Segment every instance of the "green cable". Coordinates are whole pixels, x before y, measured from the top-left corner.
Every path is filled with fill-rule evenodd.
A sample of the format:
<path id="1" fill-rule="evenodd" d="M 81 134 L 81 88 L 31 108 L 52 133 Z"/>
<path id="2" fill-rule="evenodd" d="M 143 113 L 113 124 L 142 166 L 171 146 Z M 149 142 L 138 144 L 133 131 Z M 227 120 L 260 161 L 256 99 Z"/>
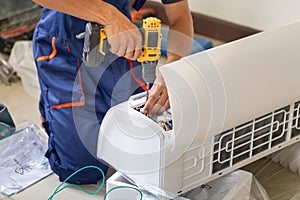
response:
<path id="1" fill-rule="evenodd" d="M 113 191 L 113 190 L 120 189 L 128 188 L 129 189 L 135 190 L 140 193 L 140 200 L 142 200 L 143 196 L 142 192 L 138 189 L 134 187 L 128 186 L 116 186 L 118 187 L 114 187 L 109 190 L 104 196 L 103 200 L 107 200 L 106 199 L 109 193 Z"/>
<path id="2" fill-rule="evenodd" d="M 59 185 L 48 199 L 48 200 L 52 200 L 54 196 L 58 194 L 60 192 L 69 187 L 74 187 L 86 193 L 91 195 L 95 195 L 97 194 L 103 189 L 105 181 L 105 176 L 103 171 L 99 167 L 90 165 L 92 166 L 86 166 L 81 168 L 70 175 Z M 68 184 L 63 187 L 62 186 L 71 178 L 78 173 L 83 170 L 87 169 L 89 168 L 93 168 L 98 170 L 101 172 L 103 179 L 102 177 L 102 182 L 98 189 L 96 191 L 92 192 L 91 192 L 87 190 L 82 187 L 75 184 Z M 106 200 L 108 194 L 114 190 L 118 189 L 127 188 L 134 190 L 135 190 L 140 193 L 140 200 L 142 200 L 142 198 L 143 196 L 141 191 L 137 188 L 129 186 L 119 186 L 112 188 L 104 195 L 104 199 L 102 200 Z"/>
<path id="3" fill-rule="evenodd" d="M 85 166 L 76 171 L 70 175 L 57 187 L 53 193 L 48 199 L 48 200 L 52 200 L 55 195 L 56 195 L 63 190 L 69 187 L 75 187 L 86 193 L 91 195 L 95 195 L 97 194 L 103 189 L 105 181 L 105 177 L 104 173 L 99 167 L 95 166 Z M 85 189 L 80 186 L 73 184 L 69 184 L 61 188 L 68 180 L 78 173 L 83 170 L 87 169 L 89 168 L 93 168 L 99 170 L 101 172 L 103 179 L 102 177 L 102 182 L 100 186 L 95 192 L 91 192 Z"/>

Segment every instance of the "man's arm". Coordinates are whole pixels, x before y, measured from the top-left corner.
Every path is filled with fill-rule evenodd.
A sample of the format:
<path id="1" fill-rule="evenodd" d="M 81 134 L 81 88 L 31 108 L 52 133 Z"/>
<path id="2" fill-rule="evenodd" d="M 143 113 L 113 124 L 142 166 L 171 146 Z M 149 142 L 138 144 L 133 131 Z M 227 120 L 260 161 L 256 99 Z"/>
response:
<path id="1" fill-rule="evenodd" d="M 192 47 L 194 33 L 192 16 L 191 15 L 188 4 L 188 0 L 183 0 L 176 3 L 170 4 L 164 4 L 165 11 L 169 22 L 169 28 L 170 28 L 168 37 L 167 50 L 168 51 L 167 56 L 167 63 L 175 61 L 185 56 L 189 55 Z"/>
<path id="2" fill-rule="evenodd" d="M 32 0 L 44 7 L 64 13 L 83 19 L 89 21 L 98 23 L 104 25 L 108 40 L 111 47 L 110 51 L 121 57 L 122 56 L 134 60 L 138 58 L 141 53 L 142 40 L 141 35 L 139 31 L 134 24 L 131 23 L 129 19 L 120 12 L 113 6 L 101 0 L 36 0 Z"/>
<path id="3" fill-rule="evenodd" d="M 192 47 L 193 41 L 194 30 L 193 29 L 193 23 L 188 4 L 188 0 L 183 0 L 178 2 L 164 5 L 165 10 L 168 18 L 170 31 L 169 32 L 167 46 L 167 63 L 169 63 L 178 60 L 182 57 L 189 55 Z M 162 113 L 170 107 L 167 90 L 163 78 L 160 76 L 158 76 L 150 92 L 150 96 L 144 108 L 144 113 L 150 115 Z"/>

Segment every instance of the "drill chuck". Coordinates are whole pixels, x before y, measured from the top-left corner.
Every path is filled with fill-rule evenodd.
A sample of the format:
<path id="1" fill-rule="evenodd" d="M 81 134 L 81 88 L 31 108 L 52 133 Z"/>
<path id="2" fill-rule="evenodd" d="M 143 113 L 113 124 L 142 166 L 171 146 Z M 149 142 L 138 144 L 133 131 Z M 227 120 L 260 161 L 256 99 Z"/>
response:
<path id="1" fill-rule="evenodd" d="M 153 83 L 155 81 L 156 77 L 156 69 L 158 61 L 144 61 L 142 64 L 142 76 L 144 80 L 147 84 Z"/>

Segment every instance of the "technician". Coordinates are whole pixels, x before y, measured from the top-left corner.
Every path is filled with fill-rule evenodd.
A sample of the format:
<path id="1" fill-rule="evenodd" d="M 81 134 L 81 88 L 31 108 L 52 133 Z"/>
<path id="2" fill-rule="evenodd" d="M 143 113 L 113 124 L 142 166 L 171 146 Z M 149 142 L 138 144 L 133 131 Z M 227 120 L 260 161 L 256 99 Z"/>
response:
<path id="1" fill-rule="evenodd" d="M 49 135 L 47 157 L 53 170 L 59 177 L 61 181 L 80 168 L 87 165 L 94 165 L 100 167 L 105 173 L 108 167 L 97 160 L 96 155 L 98 131 L 102 120 L 105 114 L 110 107 L 128 99 L 136 90 L 138 86 L 132 77 L 127 75 L 130 69 L 130 64 L 127 59 L 135 61 L 141 53 L 142 39 L 139 31 L 130 19 L 130 4 L 127 0 L 33 0 L 43 7 L 42 16 L 35 30 L 33 41 L 34 58 L 36 62 L 41 90 L 40 103 L 40 110 L 44 128 Z M 88 21 L 99 23 L 104 26 L 110 47 L 110 52 L 102 67 L 88 67 L 83 64 L 82 59 L 83 39 L 78 39 L 78 35 L 85 31 L 85 26 Z M 188 38 L 193 38 L 193 31 L 192 20 L 188 5 L 188 0 L 162 0 L 171 29 L 183 34 Z M 146 114 L 161 112 L 169 107 L 167 91 L 163 84 L 161 77 L 151 89 L 150 97 L 145 107 Z M 168 51 L 167 63 L 175 61 L 190 52 L 191 42 L 178 39 L 178 34 L 169 34 L 168 41 Z M 97 171 L 92 169 L 83 171 L 71 178 L 68 182 L 83 184 L 94 184 L 102 175 Z M 147 0 L 136 0 L 133 6 L 136 10 L 140 9 Z M 177 53 L 176 49 L 181 49 Z M 133 62 L 136 66 L 138 62 Z"/>

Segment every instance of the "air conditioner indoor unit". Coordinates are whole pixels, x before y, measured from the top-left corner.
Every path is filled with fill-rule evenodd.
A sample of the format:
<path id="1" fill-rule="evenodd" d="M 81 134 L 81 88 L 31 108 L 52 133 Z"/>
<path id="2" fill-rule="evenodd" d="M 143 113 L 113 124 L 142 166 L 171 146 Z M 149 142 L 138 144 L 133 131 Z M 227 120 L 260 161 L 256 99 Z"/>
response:
<path id="1" fill-rule="evenodd" d="M 199 53 L 185 57 L 178 61 L 160 67 L 160 71 L 165 80 L 169 95 L 171 109 L 162 115 L 152 119 L 139 112 L 145 101 L 145 94 L 143 93 L 134 96 L 128 101 L 113 107 L 107 112 L 100 129 L 98 141 L 98 158 L 102 159 L 121 173 L 125 178 L 139 187 L 151 191 L 162 191 L 176 196 L 215 179 L 290 145 L 298 141 L 300 137 L 300 54 L 299 50 L 300 42 L 300 23 L 295 23 L 273 30 L 264 32 Z"/>

